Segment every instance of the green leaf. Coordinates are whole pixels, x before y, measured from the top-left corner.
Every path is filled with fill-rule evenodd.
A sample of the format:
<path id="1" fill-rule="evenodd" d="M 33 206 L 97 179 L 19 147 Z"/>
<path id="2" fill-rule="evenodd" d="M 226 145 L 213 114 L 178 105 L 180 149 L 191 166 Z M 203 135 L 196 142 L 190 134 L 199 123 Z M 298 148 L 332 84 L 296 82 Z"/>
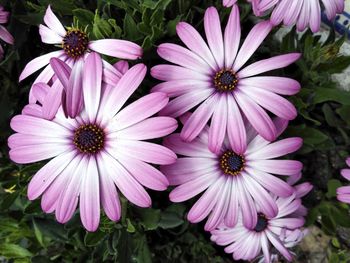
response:
<path id="1" fill-rule="evenodd" d="M 9 258 L 27 258 L 32 256 L 32 255 L 27 249 L 20 246 L 16 244 L 12 244 L 4 243 L 2 244 L 0 244 L 0 250 L 1 256 L 3 256 Z"/>
<path id="2" fill-rule="evenodd" d="M 127 232 L 132 233 L 134 233 L 136 230 L 134 226 L 131 222 L 129 218 L 127 218 Z"/>
<path id="3" fill-rule="evenodd" d="M 350 92 L 338 89 L 324 88 L 319 87 L 315 89 L 315 96 L 312 101 L 316 104 L 325 102 L 330 101 L 334 101 L 340 103 L 344 105 L 350 105 Z"/>
<path id="4" fill-rule="evenodd" d="M 314 128 L 308 127 L 305 125 L 300 125 L 298 126 L 290 126 L 287 131 L 287 135 L 288 134 L 292 136 L 298 136 L 303 138 L 305 144 L 313 146 L 319 145 L 319 144 L 323 143 L 328 140 L 328 136 L 319 130 Z"/>
<path id="5" fill-rule="evenodd" d="M 37 239 L 41 246 L 46 247 L 43 240 L 43 235 L 39 228 L 38 227 L 36 222 L 34 218 L 32 220 L 33 223 L 34 233 Z"/>
<path id="6" fill-rule="evenodd" d="M 93 35 L 94 35 L 96 39 L 102 39 L 106 37 L 108 37 L 113 33 L 111 25 L 106 20 L 102 19 L 96 11 L 94 19 L 93 30 Z"/>
<path id="7" fill-rule="evenodd" d="M 84 27 L 88 25 L 92 25 L 94 21 L 94 13 L 88 10 L 79 8 L 73 10 L 73 15 L 78 19 L 79 23 L 79 25 Z"/>
<path id="8" fill-rule="evenodd" d="M 138 32 L 137 26 L 133 18 L 128 14 L 126 14 L 124 20 L 124 35 L 126 39 L 135 40 L 139 39 L 140 37 L 139 30 Z"/>
<path id="9" fill-rule="evenodd" d="M 85 235 L 84 239 L 84 243 L 86 246 L 90 246 L 92 247 L 97 245 L 98 244 L 105 238 L 106 235 L 107 234 L 99 230 L 95 231 L 97 232 L 87 232 Z"/>
<path id="10" fill-rule="evenodd" d="M 342 185 L 340 181 L 335 179 L 330 179 L 327 184 L 328 188 L 328 191 L 326 195 L 329 198 L 336 197 L 336 191 L 338 187 L 342 186 Z"/>
<path id="11" fill-rule="evenodd" d="M 183 16 L 179 15 L 174 19 L 169 21 L 167 25 L 167 31 L 170 36 L 175 36 L 176 34 L 176 26 L 180 21 L 182 17 Z"/>
<path id="12" fill-rule="evenodd" d="M 165 211 L 161 213 L 161 217 L 160 219 L 159 226 L 163 228 L 164 229 L 168 229 L 177 227 L 184 223 L 184 213 L 186 209 L 185 205 L 179 204 L 172 204 L 172 205 L 168 207 Z"/>
<path id="13" fill-rule="evenodd" d="M 141 222 L 140 223 L 144 228 L 146 230 L 153 230 L 157 228 L 159 223 L 161 214 L 160 210 L 156 209 L 152 209 L 150 208 L 148 209 L 140 209 Z"/>

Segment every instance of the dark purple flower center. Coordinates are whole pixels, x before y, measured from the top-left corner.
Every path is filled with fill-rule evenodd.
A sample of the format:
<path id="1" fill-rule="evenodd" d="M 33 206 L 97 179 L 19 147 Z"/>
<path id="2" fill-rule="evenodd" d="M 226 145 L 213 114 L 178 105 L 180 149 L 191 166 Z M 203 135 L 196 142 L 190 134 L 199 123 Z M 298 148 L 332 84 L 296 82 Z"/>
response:
<path id="1" fill-rule="evenodd" d="M 265 230 L 267 228 L 268 224 L 268 220 L 264 214 L 260 213 L 258 215 L 258 220 L 256 225 L 254 229 L 257 232 L 261 232 Z"/>
<path id="2" fill-rule="evenodd" d="M 236 87 L 238 83 L 238 78 L 236 74 L 233 70 L 223 69 L 221 70 L 215 74 L 214 79 L 214 85 L 218 91 L 224 92 L 225 91 L 233 91 Z"/>
<path id="3" fill-rule="evenodd" d="M 86 33 L 78 29 L 72 29 L 68 31 L 63 39 L 62 46 L 65 52 L 68 56 L 72 58 L 76 58 L 81 56 L 84 54 L 88 47 L 88 38 Z"/>
<path id="4" fill-rule="evenodd" d="M 236 176 L 237 175 L 244 169 L 245 161 L 244 157 L 235 153 L 232 151 L 226 151 L 220 158 L 220 167 L 225 174 L 230 175 Z"/>
<path id="5" fill-rule="evenodd" d="M 92 124 L 87 124 L 89 125 L 82 125 L 75 131 L 74 136 L 74 145 L 78 148 L 81 153 L 85 153 L 94 154 L 98 152 L 103 148 L 105 135 L 103 130 L 96 125 Z"/>

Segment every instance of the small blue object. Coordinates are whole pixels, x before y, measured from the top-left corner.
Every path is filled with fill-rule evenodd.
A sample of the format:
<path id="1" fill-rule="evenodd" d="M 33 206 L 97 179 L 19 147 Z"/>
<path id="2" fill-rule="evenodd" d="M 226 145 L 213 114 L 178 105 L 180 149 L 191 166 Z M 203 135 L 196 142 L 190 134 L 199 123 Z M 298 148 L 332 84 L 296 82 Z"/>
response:
<path id="1" fill-rule="evenodd" d="M 344 35 L 347 31 L 349 40 L 350 38 L 350 29 L 349 31 L 350 25 L 350 1 L 348 0 L 346 0 L 345 3 L 345 10 L 342 14 L 338 14 L 334 20 L 335 21 L 329 21 L 326 15 L 323 11 L 322 16 L 322 21 L 326 24 L 331 27 L 334 27 L 335 29 L 338 33 Z"/>

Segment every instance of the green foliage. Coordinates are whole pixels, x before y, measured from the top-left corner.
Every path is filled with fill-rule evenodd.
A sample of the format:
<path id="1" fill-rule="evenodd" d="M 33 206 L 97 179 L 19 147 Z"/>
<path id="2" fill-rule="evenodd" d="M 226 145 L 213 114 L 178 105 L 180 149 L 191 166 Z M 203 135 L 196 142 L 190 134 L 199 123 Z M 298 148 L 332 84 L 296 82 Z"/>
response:
<path id="1" fill-rule="evenodd" d="M 176 33 L 176 24 L 180 21 L 188 21 L 203 34 L 202 19 L 205 8 L 213 4 L 218 6 L 223 22 L 227 21 L 229 10 L 222 8 L 221 1 L 153 0 L 64 0 L 12 1 L 0 0 L 1 4 L 13 13 L 8 27 L 16 39 L 16 45 L 6 47 L 6 59 L 0 63 L 1 86 L 0 93 L 0 137 L 1 141 L 0 164 L 0 255 L 14 262 L 123 262 L 147 263 L 152 262 L 212 262 L 216 263 L 231 262 L 231 257 L 210 242 L 209 235 L 203 231 L 203 225 L 191 225 L 186 219 L 186 214 L 192 204 L 169 204 L 168 192 L 162 193 L 151 192 L 154 208 L 142 209 L 131 205 L 122 198 L 122 219 L 119 223 L 111 222 L 103 214 L 99 230 L 89 234 L 82 228 L 78 211 L 71 221 L 64 225 L 57 223 L 53 215 L 46 215 L 41 211 L 40 200 L 28 201 L 26 195 L 26 187 L 31 177 L 43 164 L 20 166 L 10 163 L 6 141 L 11 132 L 9 125 L 11 116 L 20 112 L 27 101 L 29 88 L 34 76 L 18 85 L 18 77 L 27 62 L 39 55 L 52 51 L 54 47 L 41 43 L 37 27 L 42 21 L 47 5 L 51 4 L 54 11 L 66 26 L 77 26 L 87 31 L 90 39 L 115 38 L 131 40 L 143 46 L 145 53 L 142 62 L 150 67 L 163 61 L 156 54 L 156 46 L 163 42 L 180 43 Z M 300 52 L 304 55 L 296 64 L 274 73 L 300 80 L 302 91 L 289 99 L 296 105 L 299 115 L 290 125 L 285 136 L 301 136 L 304 140 L 304 147 L 293 157 L 304 162 L 303 180 L 312 182 L 316 188 L 304 199 L 309 211 L 306 225 L 316 225 L 332 238 L 327 251 L 329 262 L 349 262 L 349 245 L 340 233 L 350 229 L 349 207 L 336 201 L 335 195 L 337 187 L 345 183 L 339 174 L 339 170 L 345 167 L 345 157 L 349 155 L 350 136 L 350 93 L 339 89 L 338 84 L 332 80 L 332 74 L 341 72 L 350 65 L 350 58 L 338 52 L 346 38 L 337 38 L 333 31 L 325 41 L 307 31 L 299 36 L 293 28 L 279 43 L 273 34 L 266 40 L 265 44 L 255 55 L 254 59 L 292 52 Z M 241 18 L 245 35 L 252 25 L 249 5 L 241 1 Z M 145 95 L 156 82 L 148 76 L 144 84 L 135 96 Z"/>

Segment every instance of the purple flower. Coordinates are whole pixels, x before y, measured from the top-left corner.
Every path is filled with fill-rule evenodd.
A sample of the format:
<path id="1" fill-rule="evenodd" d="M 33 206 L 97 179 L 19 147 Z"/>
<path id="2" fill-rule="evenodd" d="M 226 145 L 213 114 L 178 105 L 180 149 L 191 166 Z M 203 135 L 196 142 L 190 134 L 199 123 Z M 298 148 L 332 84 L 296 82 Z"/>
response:
<path id="1" fill-rule="evenodd" d="M 292 0 L 294 1 L 286 0 L 254 0 L 256 3 L 256 8 L 254 11 L 257 16 L 263 15 L 269 10 L 273 9 L 271 16 L 271 23 L 278 26 L 282 21 L 285 26 L 291 26 L 296 24 L 298 31 L 302 31 L 309 27 L 313 32 L 317 32 L 320 30 L 321 18 L 321 1 L 325 9 L 325 12 L 329 20 L 333 20 L 337 13 L 342 13 L 344 10 L 344 0 L 311 0 Z"/>
<path id="2" fill-rule="evenodd" d="M 14 43 L 14 40 L 12 36 L 7 30 L 4 26 L 1 25 L 7 23 L 9 15 L 9 12 L 3 10 L 5 9 L 0 4 L 0 39 L 11 45 Z M 4 59 L 3 58 L 4 51 L 1 45 L 0 46 L 0 60 Z"/>
<path id="3" fill-rule="evenodd" d="M 269 191 L 279 196 L 286 197 L 291 196 L 294 192 L 294 188 L 273 174 L 285 176 L 293 176 L 300 173 L 302 165 L 299 161 L 274 159 L 286 154 L 291 153 L 299 149 L 302 144 L 302 138 L 288 138 L 271 143 L 260 136 L 253 129 L 248 127 L 248 145 L 246 151 L 239 153 L 235 152 L 226 140 L 218 153 L 212 153 L 207 146 L 207 142 L 210 131 L 206 126 L 201 134 L 189 144 L 181 139 L 180 134 L 174 134 L 165 139 L 164 145 L 183 157 L 179 158 L 174 164 L 162 166 L 161 170 L 168 178 L 170 185 L 178 186 L 170 193 L 170 200 L 174 202 L 182 202 L 190 199 L 204 192 L 188 213 L 187 217 L 190 222 L 196 223 L 208 217 L 204 230 L 210 231 L 223 222 L 230 228 L 237 224 L 239 212 L 242 213 L 243 224 L 248 228 L 252 228 L 258 223 L 257 208 L 271 219 L 278 214 L 278 207 L 274 199 L 270 196 Z M 276 119 L 274 123 L 277 128 L 278 135 L 287 127 L 287 122 L 282 119 Z M 187 116 L 182 120 L 185 124 L 191 117 Z"/>
<path id="4" fill-rule="evenodd" d="M 223 0 L 223 6 L 228 7 L 230 7 L 236 4 L 237 0 Z"/>
<path id="5" fill-rule="evenodd" d="M 198 136 L 208 121 L 211 119 L 211 123 L 208 137 L 210 150 L 218 153 L 227 133 L 232 149 L 237 153 L 243 153 L 246 149 L 246 131 L 243 119 L 244 115 L 262 137 L 270 141 L 276 139 L 276 128 L 265 109 L 278 116 L 287 120 L 295 118 L 297 114 L 295 107 L 287 100 L 279 95 L 293 95 L 299 91 L 300 86 L 297 81 L 282 77 L 256 76 L 262 73 L 290 65 L 300 57 L 300 53 L 293 53 L 274 57 L 256 62 L 248 66 L 243 67 L 272 29 L 272 25 L 267 21 L 258 24 L 250 31 L 239 51 L 239 45 L 241 37 L 239 10 L 236 4 L 232 9 L 232 11 L 223 36 L 217 10 L 213 7 L 207 8 L 204 19 L 205 31 L 209 47 L 197 31 L 190 25 L 181 21 L 177 26 L 177 34 L 189 49 L 173 44 L 161 44 L 158 48 L 158 54 L 163 58 L 178 65 L 157 65 L 151 69 L 152 76 L 165 82 L 156 85 L 151 91 L 159 91 L 167 93 L 171 97 L 176 97 L 161 111 L 162 115 L 177 117 L 198 106 L 181 131 L 181 138 L 187 141 L 191 141 Z"/>
<path id="6" fill-rule="evenodd" d="M 50 159 L 52 159 L 32 177 L 28 187 L 28 197 L 31 201 L 42 195 L 41 205 L 43 210 L 49 213 L 55 211 L 56 219 L 62 223 L 67 222 L 72 216 L 79 202 L 80 216 L 84 227 L 90 231 L 96 230 L 99 224 L 100 216 L 100 206 L 102 206 L 106 214 L 111 220 L 116 221 L 120 219 L 121 211 L 117 188 L 129 201 L 141 207 L 150 207 L 151 199 L 143 186 L 156 190 L 165 190 L 168 185 L 168 180 L 162 173 L 148 163 L 162 165 L 174 163 L 176 159 L 176 155 L 166 147 L 152 143 L 142 141 L 168 135 L 176 129 L 177 123 L 175 119 L 168 117 L 151 117 L 168 103 L 168 97 L 163 93 L 154 93 L 141 98 L 122 109 L 124 104 L 138 87 L 146 75 L 146 65 L 138 64 L 127 70 L 115 86 L 106 85 L 102 84 L 102 61 L 99 55 L 93 52 L 89 54 L 83 67 L 81 80 L 82 84 L 83 100 L 78 96 L 72 96 L 74 102 L 70 105 L 79 105 L 83 102 L 83 110 L 74 118 L 66 118 L 61 108 L 52 121 L 35 116 L 41 115 L 42 107 L 37 104 L 30 104 L 24 109 L 22 114 L 14 117 L 11 122 L 11 127 L 16 133 L 9 137 L 10 157 L 14 162 L 25 164 Z M 43 88 L 37 97 L 40 102 L 47 94 L 47 88 Z M 125 65 L 119 65 L 120 70 L 125 69 Z M 62 79 L 66 76 L 57 76 Z"/>
<path id="7" fill-rule="evenodd" d="M 337 189 L 337 199 L 342 202 L 350 204 L 350 186 L 342 186 Z M 342 171 L 341 169 L 341 174 L 345 179 L 350 180 L 350 169 L 343 169 Z M 347 157 L 346 163 L 349 167 L 350 165 L 350 156 L 348 159 Z"/>
<path id="8" fill-rule="evenodd" d="M 93 51 L 110 56 L 125 59 L 136 59 L 142 56 L 142 48 L 138 45 L 129 41 L 112 39 L 105 39 L 93 41 L 90 41 L 87 34 L 83 31 L 77 28 L 73 27 L 66 30 L 58 19 L 54 14 L 48 5 L 44 19 L 45 25 L 39 25 L 39 31 L 43 43 L 61 45 L 63 49 L 40 56 L 34 59 L 28 63 L 18 79 L 21 81 L 43 67 L 46 66 L 44 70 L 40 74 L 35 81 L 35 83 L 40 82 L 48 83 L 52 79 L 54 72 L 49 64 L 51 58 L 58 58 L 64 61 L 71 67 L 80 59 L 83 59 L 89 51 Z"/>
<path id="9" fill-rule="evenodd" d="M 252 260 L 260 257 L 261 253 L 264 258 L 263 262 L 268 263 L 272 261 L 276 256 L 272 254 L 270 246 L 274 247 L 277 251 L 283 255 L 288 261 L 292 261 L 292 255 L 288 248 L 295 246 L 304 236 L 307 232 L 300 229 L 304 224 L 304 218 L 292 215 L 293 212 L 297 211 L 301 204 L 301 200 L 294 195 L 286 198 L 277 197 L 273 196 L 278 208 L 278 214 L 273 217 L 269 217 L 260 210 L 257 211 L 258 220 L 253 228 L 247 228 L 243 223 L 240 215 L 236 226 L 232 228 L 222 225 L 211 232 L 212 234 L 211 240 L 221 246 L 225 246 L 225 253 L 232 253 L 234 260 Z"/>

